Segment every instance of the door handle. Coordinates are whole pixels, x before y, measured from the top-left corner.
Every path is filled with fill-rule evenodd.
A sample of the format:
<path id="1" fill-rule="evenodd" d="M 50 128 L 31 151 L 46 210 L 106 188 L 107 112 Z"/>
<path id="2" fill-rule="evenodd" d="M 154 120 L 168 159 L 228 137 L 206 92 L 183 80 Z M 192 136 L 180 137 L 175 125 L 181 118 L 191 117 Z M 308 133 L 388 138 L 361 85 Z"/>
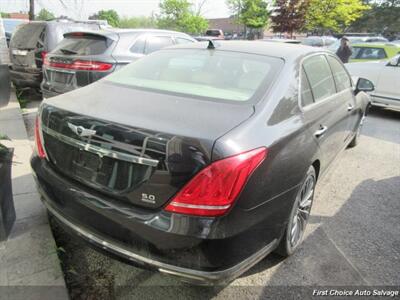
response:
<path id="1" fill-rule="evenodd" d="M 347 111 L 352 111 L 354 108 L 355 107 L 351 104 L 349 104 L 347 108 Z"/>
<path id="2" fill-rule="evenodd" d="M 323 126 L 321 125 L 319 130 L 315 131 L 314 133 L 315 137 L 319 138 L 320 137 L 326 132 L 328 128 L 327 126 Z"/>

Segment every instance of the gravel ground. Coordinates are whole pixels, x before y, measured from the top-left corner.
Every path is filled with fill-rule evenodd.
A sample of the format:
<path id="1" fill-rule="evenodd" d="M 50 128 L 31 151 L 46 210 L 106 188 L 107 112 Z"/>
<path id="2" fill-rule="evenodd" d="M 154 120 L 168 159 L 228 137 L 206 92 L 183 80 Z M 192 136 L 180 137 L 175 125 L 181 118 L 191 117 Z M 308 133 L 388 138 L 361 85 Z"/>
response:
<path id="1" fill-rule="evenodd" d="M 313 288 L 331 286 L 353 287 L 378 286 L 400 286 L 400 280 L 400 167 L 400 112 L 374 109 L 366 120 L 359 145 L 355 148 L 344 151 L 326 176 L 319 181 L 312 214 L 303 244 L 293 256 L 285 260 L 275 255 L 270 255 L 228 286 L 206 287 L 195 287 L 181 282 L 173 277 L 140 269 L 121 263 L 91 249 L 84 243 L 72 237 L 53 222 L 57 243 L 60 248 L 60 256 L 72 299 L 124 299 L 133 298 L 152 299 L 159 297 L 166 299 L 193 299 L 197 298 L 216 299 L 257 299 L 261 298 L 282 299 L 295 298 L 302 299 L 311 297 Z M 28 127 L 33 123 L 27 120 Z"/>

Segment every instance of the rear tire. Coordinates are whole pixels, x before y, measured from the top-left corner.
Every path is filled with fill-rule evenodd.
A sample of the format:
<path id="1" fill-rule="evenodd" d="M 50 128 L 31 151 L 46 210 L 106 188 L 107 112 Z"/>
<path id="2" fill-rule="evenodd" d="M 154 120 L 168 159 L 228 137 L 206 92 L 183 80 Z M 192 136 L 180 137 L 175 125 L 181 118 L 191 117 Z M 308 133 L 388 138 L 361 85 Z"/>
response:
<path id="1" fill-rule="evenodd" d="M 310 166 L 307 172 L 304 180 L 294 202 L 284 234 L 277 249 L 274 251 L 278 254 L 284 257 L 292 255 L 300 245 L 307 225 L 313 202 L 315 186 L 316 186 L 316 172 L 313 166 Z"/>

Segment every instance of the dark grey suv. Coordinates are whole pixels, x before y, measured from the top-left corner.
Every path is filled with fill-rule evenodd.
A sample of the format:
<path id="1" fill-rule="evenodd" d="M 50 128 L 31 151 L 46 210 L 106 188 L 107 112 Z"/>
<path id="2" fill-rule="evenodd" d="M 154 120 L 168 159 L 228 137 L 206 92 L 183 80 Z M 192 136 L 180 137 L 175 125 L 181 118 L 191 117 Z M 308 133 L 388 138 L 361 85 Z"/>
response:
<path id="1" fill-rule="evenodd" d="M 116 29 L 109 29 L 90 32 L 73 32 L 64 35 L 64 38 L 54 51 L 47 56 L 44 64 L 43 81 L 41 87 L 44 98 L 47 98 L 61 94 L 89 84 L 113 72 L 123 66 L 145 55 L 153 52 L 162 48 L 176 44 L 192 43 L 196 41 L 186 34 L 178 32 L 161 30 L 136 29 L 132 30 Z"/>
<path id="2" fill-rule="evenodd" d="M 63 38 L 63 34 L 68 32 L 82 30 L 96 30 L 100 29 L 100 25 L 95 23 L 80 22 L 69 20 L 56 20 L 48 22 L 40 21 L 31 22 L 19 25 L 13 34 L 10 41 L 11 79 L 16 88 L 32 88 L 39 89 L 42 78 L 42 66 L 44 58 L 48 52 L 52 51 Z"/>

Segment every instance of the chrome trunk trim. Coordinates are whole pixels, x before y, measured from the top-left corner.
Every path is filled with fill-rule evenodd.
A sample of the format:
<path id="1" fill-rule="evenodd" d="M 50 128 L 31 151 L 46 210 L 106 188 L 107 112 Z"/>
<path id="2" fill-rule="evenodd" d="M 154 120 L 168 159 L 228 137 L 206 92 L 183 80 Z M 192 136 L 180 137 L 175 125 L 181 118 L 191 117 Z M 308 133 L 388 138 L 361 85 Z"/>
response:
<path id="1" fill-rule="evenodd" d="M 42 124 L 42 130 L 49 135 L 63 142 L 80 149 L 86 151 L 99 155 L 101 157 L 105 156 L 119 160 L 125 161 L 133 163 L 155 167 L 157 166 L 159 162 L 158 160 L 142 157 L 120 152 L 118 151 L 106 149 L 90 144 L 84 142 L 64 135 L 53 130 Z"/>

